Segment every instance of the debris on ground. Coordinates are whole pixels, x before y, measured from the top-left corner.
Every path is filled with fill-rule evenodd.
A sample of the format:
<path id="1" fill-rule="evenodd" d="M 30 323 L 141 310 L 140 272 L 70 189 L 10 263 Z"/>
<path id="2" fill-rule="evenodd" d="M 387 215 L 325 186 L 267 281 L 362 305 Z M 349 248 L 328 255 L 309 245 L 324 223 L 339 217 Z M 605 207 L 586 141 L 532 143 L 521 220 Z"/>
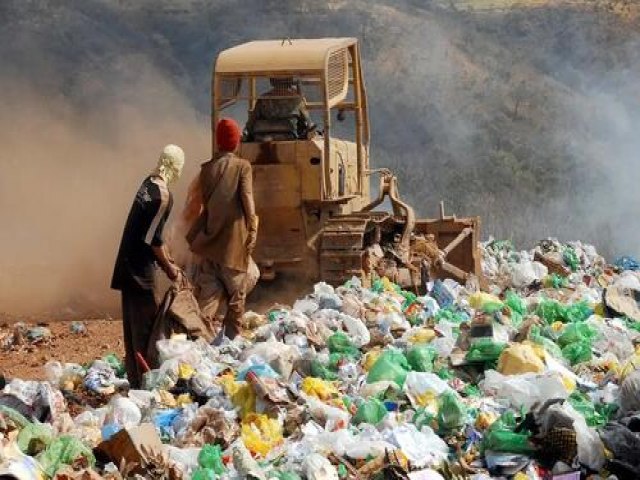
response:
<path id="1" fill-rule="evenodd" d="M 469 479 L 508 478 L 519 479 L 637 478 L 640 441 L 640 321 L 637 317 L 640 272 L 630 257 L 611 266 L 589 245 L 546 240 L 531 251 L 518 252 L 508 242 L 490 241 L 482 245 L 486 291 L 477 290 L 478 281 L 462 285 L 450 280 L 429 282 L 426 295 L 405 291 L 383 277 L 366 289 L 356 277 L 337 288 L 321 282 L 291 307 L 277 305 L 263 315 L 251 312 L 244 318 L 253 325 L 244 335 L 215 347 L 180 335 L 158 341 L 161 367 L 145 374 L 145 390 L 129 390 L 121 358 L 112 354 L 83 365 L 47 361 L 45 382 L 9 380 L 0 397 L 1 473 L 11 478 L 108 479 L 136 478 L 173 479 Z M 46 331 L 20 328 L 24 341 L 46 338 Z"/>

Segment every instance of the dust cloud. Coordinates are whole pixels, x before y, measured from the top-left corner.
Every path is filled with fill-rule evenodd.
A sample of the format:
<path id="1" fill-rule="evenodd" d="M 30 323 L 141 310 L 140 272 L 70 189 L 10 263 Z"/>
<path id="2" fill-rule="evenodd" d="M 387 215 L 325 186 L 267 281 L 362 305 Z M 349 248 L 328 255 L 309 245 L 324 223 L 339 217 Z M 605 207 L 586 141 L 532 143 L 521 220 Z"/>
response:
<path id="1" fill-rule="evenodd" d="M 154 168 L 161 149 L 166 143 L 175 143 L 185 149 L 186 163 L 184 175 L 175 188 L 174 218 L 181 208 L 187 183 L 209 151 L 208 119 L 198 115 L 181 93 L 143 58 L 128 58 L 129 67 L 136 70 L 135 82 L 109 77 L 108 95 L 101 94 L 91 109 L 86 109 L 61 93 L 32 89 L 27 83 L 5 78 L 0 81 L 3 105 L 0 109 L 0 139 L 2 174 L 0 178 L 0 250 L 0 311 L 15 315 L 47 313 L 52 316 L 103 316 L 108 313 L 118 313 L 118 298 L 109 288 L 111 273 L 122 230 L 131 202 L 140 182 Z M 79 88 L 103 90 L 99 83 L 108 80 L 93 77 Z"/>

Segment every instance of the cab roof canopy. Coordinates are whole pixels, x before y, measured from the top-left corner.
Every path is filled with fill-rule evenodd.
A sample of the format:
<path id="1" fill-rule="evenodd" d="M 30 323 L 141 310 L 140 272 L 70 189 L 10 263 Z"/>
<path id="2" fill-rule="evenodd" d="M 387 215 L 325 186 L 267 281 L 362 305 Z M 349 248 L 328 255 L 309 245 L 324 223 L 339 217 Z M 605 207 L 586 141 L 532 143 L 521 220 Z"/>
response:
<path id="1" fill-rule="evenodd" d="M 337 51 L 341 51 L 356 44 L 358 39 L 352 38 L 322 38 L 320 39 L 293 39 L 253 41 L 222 51 L 218 56 L 215 67 L 215 72 L 219 74 L 278 73 L 289 74 L 307 71 L 323 71 L 327 69 L 330 56 Z"/>

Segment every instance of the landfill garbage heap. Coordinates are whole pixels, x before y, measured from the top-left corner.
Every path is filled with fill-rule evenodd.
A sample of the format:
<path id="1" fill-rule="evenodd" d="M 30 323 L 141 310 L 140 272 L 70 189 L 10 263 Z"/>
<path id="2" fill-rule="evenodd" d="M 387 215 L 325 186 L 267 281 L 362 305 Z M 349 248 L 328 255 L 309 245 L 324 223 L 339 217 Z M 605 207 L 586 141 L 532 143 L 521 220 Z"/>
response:
<path id="1" fill-rule="evenodd" d="M 291 307 L 276 306 L 264 315 L 246 313 L 246 335 L 217 347 L 177 336 L 157 342 L 162 366 L 145 374 L 146 390 L 128 390 L 121 361 L 112 355 L 84 366 L 51 361 L 44 366 L 48 382 L 10 380 L 0 398 L 2 443 L 0 478 L 36 479 L 211 478 L 296 479 L 393 479 L 506 478 L 523 479 L 637 478 L 640 470 L 640 318 L 640 265 L 628 256 L 609 266 L 592 246 L 546 240 L 530 252 L 514 250 L 508 242 L 490 241 L 483 245 L 483 272 L 489 282 L 487 292 L 449 280 L 429 283 L 427 296 L 417 296 L 380 277 L 365 289 L 356 278 L 337 288 L 321 283 Z"/>

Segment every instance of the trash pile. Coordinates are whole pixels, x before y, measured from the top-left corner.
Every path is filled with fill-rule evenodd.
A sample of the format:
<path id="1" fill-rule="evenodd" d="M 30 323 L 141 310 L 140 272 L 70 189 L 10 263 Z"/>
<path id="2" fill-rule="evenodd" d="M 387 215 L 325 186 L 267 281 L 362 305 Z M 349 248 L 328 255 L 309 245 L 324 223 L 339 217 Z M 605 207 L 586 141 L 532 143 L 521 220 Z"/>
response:
<path id="1" fill-rule="evenodd" d="M 450 280 L 428 282 L 426 294 L 404 291 L 385 278 L 375 279 L 371 288 L 364 288 L 356 277 L 337 289 L 321 282 L 291 307 L 278 305 L 263 315 L 250 312 L 244 318 L 247 334 L 216 347 L 178 335 L 157 342 L 162 366 L 145 374 L 145 390 L 128 390 L 121 360 L 111 355 L 84 366 L 51 361 L 45 365 L 48 382 L 9 381 L 0 399 L 2 443 L 0 474 L 22 479 L 95 479 L 148 478 L 325 480 L 344 479 L 410 479 L 414 480 L 511 478 L 524 479 L 637 478 L 640 467 L 640 276 L 636 260 L 627 257 L 609 266 L 592 246 L 546 240 L 528 252 L 518 252 L 507 242 L 491 241 L 483 244 L 483 282 L 471 281 L 465 286 Z"/>

